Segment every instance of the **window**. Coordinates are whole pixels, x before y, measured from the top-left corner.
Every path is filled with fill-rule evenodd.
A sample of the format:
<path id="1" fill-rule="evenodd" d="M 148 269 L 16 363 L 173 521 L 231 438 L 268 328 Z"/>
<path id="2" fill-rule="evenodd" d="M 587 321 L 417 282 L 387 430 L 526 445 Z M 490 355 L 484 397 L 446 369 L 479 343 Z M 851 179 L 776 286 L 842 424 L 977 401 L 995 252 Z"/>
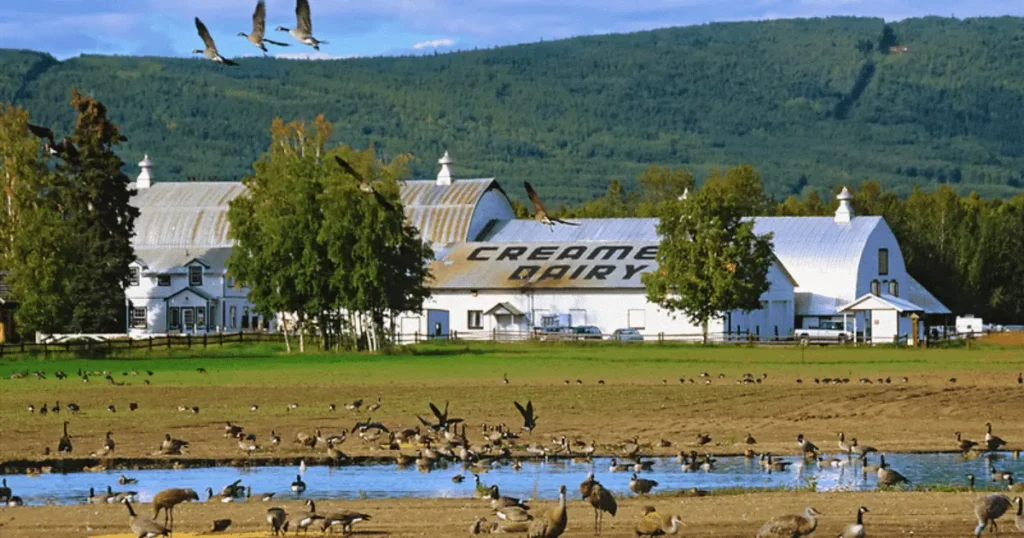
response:
<path id="1" fill-rule="evenodd" d="M 158 281 L 158 286 L 166 287 L 171 285 L 171 275 L 158 275 L 157 279 Z"/>
<path id="2" fill-rule="evenodd" d="M 473 311 L 468 311 L 468 318 L 467 323 L 468 329 L 483 329 L 482 317 L 483 319 L 482 311 L 475 310 Z"/>
<path id="3" fill-rule="evenodd" d="M 189 266 L 189 286 L 201 286 L 203 283 L 202 266 Z"/>
<path id="4" fill-rule="evenodd" d="M 899 297 L 899 290 L 897 281 L 893 280 L 889 282 L 889 291 L 888 289 L 889 294 L 895 297 Z"/>
<path id="5" fill-rule="evenodd" d="M 132 328 L 143 329 L 147 328 L 147 309 L 144 307 L 133 307 L 131 311 L 131 324 Z"/>
<path id="6" fill-rule="evenodd" d="M 871 294 L 876 295 L 880 295 L 880 282 L 877 280 L 873 280 L 871 281 L 870 290 Z"/>
<path id="7" fill-rule="evenodd" d="M 185 330 L 190 330 L 193 328 L 194 320 L 194 309 L 190 308 L 184 308 L 182 311 L 182 325 Z"/>
<path id="8" fill-rule="evenodd" d="M 237 327 L 237 306 L 230 306 L 229 309 L 228 326 L 233 329 Z"/>
<path id="9" fill-rule="evenodd" d="M 241 329 L 249 329 L 249 312 L 248 307 L 244 307 L 242 316 L 241 321 Z"/>
<path id="10" fill-rule="evenodd" d="M 229 288 L 235 288 L 236 286 L 236 281 L 234 277 L 230 275 L 229 274 L 226 278 L 226 286 Z"/>
<path id="11" fill-rule="evenodd" d="M 180 329 L 180 307 L 170 307 L 169 312 L 169 318 L 168 323 L 170 329 Z"/>
<path id="12" fill-rule="evenodd" d="M 888 275 L 889 271 L 889 252 L 887 248 L 882 248 L 878 250 L 878 275 Z"/>
<path id="13" fill-rule="evenodd" d="M 140 282 L 140 267 L 129 267 L 129 286 L 139 286 Z"/>

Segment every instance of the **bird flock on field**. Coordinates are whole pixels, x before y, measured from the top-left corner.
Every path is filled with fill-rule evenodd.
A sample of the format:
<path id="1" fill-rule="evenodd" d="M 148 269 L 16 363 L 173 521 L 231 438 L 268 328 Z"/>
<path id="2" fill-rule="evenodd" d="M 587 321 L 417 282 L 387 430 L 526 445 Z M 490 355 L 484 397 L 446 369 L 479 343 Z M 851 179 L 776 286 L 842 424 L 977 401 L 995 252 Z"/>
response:
<path id="1" fill-rule="evenodd" d="M 559 503 L 543 511 L 534 510 L 529 500 L 502 495 L 499 484 L 485 484 L 479 476 L 496 467 L 522 468 L 522 458 L 564 457 L 591 464 L 591 470 L 579 487 L 580 498 L 593 508 L 595 536 L 602 533 L 604 515 L 617 516 L 617 495 L 599 482 L 592 460 L 599 453 L 613 455 L 607 473 L 629 473 L 628 490 L 639 497 L 660 493 L 658 481 L 643 477 L 657 464 L 644 458 L 646 449 L 680 446 L 666 439 L 643 443 L 639 436 L 599 447 L 596 442 L 557 436 L 548 442 L 527 442 L 524 436 L 534 437 L 540 418 L 532 401 L 512 403 L 523 423 L 517 428 L 503 423 L 480 425 L 478 434 L 468 435 L 466 420 L 453 414 L 447 401 L 442 407 L 428 401 L 429 415 L 414 414 L 417 425 L 401 428 L 390 427 L 371 416 L 385 405 L 381 396 L 325 406 L 328 412 L 366 413 L 350 427 L 331 434 L 320 428 L 295 433 L 290 442 L 300 450 L 308 450 L 317 461 L 337 465 L 352 461 L 340 449 L 350 438 L 376 449 L 393 450 L 396 466 L 429 472 L 456 464 L 473 477 L 475 495 L 486 503 L 491 517 L 476 517 L 469 528 L 471 533 L 526 533 L 529 538 L 556 538 L 567 529 L 566 487 L 559 487 Z M 742 439 L 743 455 L 766 473 L 781 472 L 794 465 L 859 468 L 864 478 L 875 477 L 879 488 L 906 487 L 911 481 L 887 463 L 883 453 L 840 430 L 834 445 L 839 449 L 828 454 L 801 432 L 793 438 L 798 458 L 780 458 L 768 451 L 757 451 L 757 439 L 749 431 Z M 205 487 L 205 500 L 193 489 L 169 488 L 153 496 L 153 517 L 137 514 L 138 491 L 90 488 L 85 504 L 123 503 L 129 515 L 129 528 L 139 538 L 166 536 L 173 531 L 175 506 L 184 502 L 273 502 L 281 492 L 255 492 L 240 479 L 217 489 Z M 352 533 L 354 524 L 373 520 L 370 514 L 352 511 L 317 512 L 314 500 L 308 499 L 300 512 L 290 513 L 278 506 L 266 510 L 266 522 L 273 535 L 318 529 L 322 532 Z M 975 500 L 972 509 L 977 520 L 976 537 L 987 529 L 998 530 L 998 519 L 1015 508 L 1015 526 L 1024 532 L 1021 496 L 992 493 Z M 757 538 L 800 537 L 815 532 L 821 512 L 810 506 L 803 513 L 778 516 L 764 523 L 758 530 Z M 679 451 L 676 460 L 681 473 L 716 472 L 716 458 L 709 449 L 716 446 L 711 432 L 697 431 L 688 447 Z M 685 523 L 680 515 L 661 513 L 649 505 L 639 511 L 633 529 L 637 537 L 676 534 Z M 256 434 L 235 421 L 224 421 L 221 437 L 237 444 L 246 457 L 282 446 L 282 437 L 273 429 L 265 442 L 258 444 Z M 950 445 L 968 459 L 1007 448 L 1008 443 L 993 432 L 993 424 L 988 421 L 978 442 L 954 431 Z M 106 431 L 101 444 L 87 454 L 101 462 L 85 471 L 108 471 L 118 448 L 111 431 Z M 180 456 L 188 453 L 193 444 L 167 433 L 154 446 L 153 456 Z M 1010 493 L 1024 493 L 1024 484 L 1015 482 L 1012 473 L 988 464 L 990 482 Z M 84 411 L 78 404 L 28 405 L 29 414 L 74 416 Z M 864 516 L 870 510 L 862 505 L 838 538 L 865 538 Z M 75 453 L 69 420 L 63 420 L 56 453 L 61 458 Z M 286 486 L 295 499 L 307 491 L 304 459 L 294 480 Z M 13 494 L 4 477 L 0 493 L 0 505 L 21 507 L 23 499 Z M 82 382 L 101 376 L 118 387 L 111 371 L 77 371 Z M 217 519 L 209 525 L 208 532 L 221 532 L 231 526 L 231 519 Z M 11 379 L 47 379 L 45 371 L 12 374 Z M 748 374 L 736 381 L 741 384 L 765 382 L 769 376 Z M 154 372 L 121 371 L 123 379 L 141 375 L 148 383 Z M 709 491 L 692 488 L 674 494 L 695 497 L 710 495 Z M 176 412 L 199 414 L 198 406 L 181 404 L 173 407 Z M 137 485 L 138 479 L 123 474 L 117 479 L 120 486 Z M 967 478 L 969 491 L 973 491 L 977 477 L 971 473 Z M 286 404 L 284 412 L 298 411 L 300 402 Z M 247 407 L 251 414 L 266 408 L 255 402 Z M 60 381 L 71 377 L 59 369 L 52 375 Z M 29 475 L 50 472 L 53 468 L 29 469 Z M 461 484 L 467 477 L 460 472 L 450 479 Z M 140 408 L 135 402 L 128 402 L 129 413 Z M 704 372 L 697 377 L 709 381 L 714 377 Z M 113 402 L 105 412 L 117 413 Z M 500 383 L 512 384 L 506 373 Z M 1019 458 L 1019 450 L 1011 450 L 1012 457 Z M 206 368 L 196 368 L 197 373 L 207 374 Z M 1024 384 L 1020 373 L 1016 384 Z M 323 456 L 314 456 L 322 448 Z"/>

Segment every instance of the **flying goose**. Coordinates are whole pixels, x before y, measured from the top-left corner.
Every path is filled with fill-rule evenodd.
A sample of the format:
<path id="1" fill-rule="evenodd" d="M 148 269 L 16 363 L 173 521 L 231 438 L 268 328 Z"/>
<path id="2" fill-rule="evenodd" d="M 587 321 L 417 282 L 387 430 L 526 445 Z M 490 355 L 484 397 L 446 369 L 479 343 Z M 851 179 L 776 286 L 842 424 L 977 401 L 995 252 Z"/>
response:
<path id="1" fill-rule="evenodd" d="M 518 402 L 514 400 L 514 404 L 521 415 L 522 415 L 524 423 L 521 429 L 532 433 L 536 426 L 536 422 L 538 418 L 534 414 L 534 409 L 531 401 L 528 402 L 525 408 Z"/>
<path id="2" fill-rule="evenodd" d="M 395 209 L 394 205 L 390 203 L 387 199 L 375 190 L 362 174 L 361 174 L 345 160 L 338 156 L 334 156 L 336 161 L 345 172 L 359 182 L 359 190 L 364 193 L 373 195 L 379 204 L 386 209 L 390 211 Z M 377 409 L 379 408 L 380 398 L 378 397 Z M 360 406 L 363 400 L 358 400 Z"/>
<path id="3" fill-rule="evenodd" d="M 316 39 L 312 34 L 311 16 L 309 2 L 308 0 L 296 0 L 296 28 L 291 29 L 281 26 L 276 27 L 276 31 L 285 31 L 301 43 L 311 46 L 319 52 L 319 44 L 328 44 L 328 42 Z"/>
<path id="4" fill-rule="evenodd" d="M 130 515 L 129 526 L 133 534 L 138 538 L 152 538 L 160 536 L 169 536 L 171 531 L 166 527 L 148 518 L 138 516 L 133 509 L 131 502 L 126 499 L 123 501 Z"/>
<path id="5" fill-rule="evenodd" d="M 755 538 L 797 538 L 809 535 L 814 532 L 818 524 L 817 517 L 822 514 L 813 507 L 807 507 L 805 511 L 802 515 L 791 515 L 779 516 L 770 520 L 763 525 Z"/>
<path id="6" fill-rule="evenodd" d="M 863 514 L 869 512 L 868 508 L 861 506 L 857 511 L 857 516 L 856 523 L 846 525 L 838 538 L 865 538 L 866 534 L 863 522 Z"/>
<path id="7" fill-rule="evenodd" d="M 528 181 L 523 183 L 534 208 L 535 219 L 553 229 L 555 223 L 574 226 L 578 226 L 579 224 L 551 217 L 549 215 L 537 192 L 533 188 Z"/>
<path id="8" fill-rule="evenodd" d="M 991 525 L 993 531 L 998 532 L 997 519 L 1006 513 L 1011 505 L 1011 500 L 1008 496 L 999 494 L 991 494 L 974 501 L 974 512 L 978 521 L 978 525 L 975 529 L 974 536 L 978 538 L 987 526 Z"/>
<path id="9" fill-rule="evenodd" d="M 238 35 L 242 37 L 246 37 L 248 41 L 258 48 L 266 55 L 268 51 L 264 43 L 268 43 L 279 46 L 289 46 L 289 44 L 270 40 L 264 37 L 265 33 L 266 9 L 264 0 L 258 0 L 255 10 L 252 16 L 252 29 L 251 34 L 246 34 L 241 31 Z"/>
<path id="10" fill-rule="evenodd" d="M 195 23 L 198 33 L 205 45 L 205 49 L 195 49 L 191 52 L 194 54 L 201 53 L 205 57 L 215 62 L 230 66 L 237 66 L 237 63 L 224 58 L 219 54 L 214 41 L 206 27 L 198 17 L 195 17 Z"/>

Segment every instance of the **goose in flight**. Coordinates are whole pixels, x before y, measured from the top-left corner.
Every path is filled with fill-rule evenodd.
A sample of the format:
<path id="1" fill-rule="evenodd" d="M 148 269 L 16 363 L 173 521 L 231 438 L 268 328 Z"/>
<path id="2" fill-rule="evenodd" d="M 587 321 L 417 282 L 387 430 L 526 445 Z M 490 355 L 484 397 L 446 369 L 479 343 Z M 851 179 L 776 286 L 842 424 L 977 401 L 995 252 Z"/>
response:
<path id="1" fill-rule="evenodd" d="M 312 30 L 310 8 L 308 0 L 296 0 L 296 21 L 297 27 L 292 29 L 281 26 L 276 27 L 276 31 L 286 31 L 301 43 L 311 46 L 319 52 L 319 44 L 328 44 L 328 42 L 316 39 L 312 34 Z"/>
<path id="2" fill-rule="evenodd" d="M 237 66 L 238 64 L 221 56 L 217 50 L 215 43 L 208 30 L 199 18 L 195 17 L 195 25 L 199 35 L 205 43 L 205 49 L 193 49 L 193 54 L 201 53 L 205 57 L 215 62 L 230 66 Z"/>
<path id="3" fill-rule="evenodd" d="M 28 124 L 29 131 L 35 136 L 44 141 L 43 144 L 44 151 L 54 156 L 59 156 L 67 160 L 73 160 L 77 158 L 78 152 L 74 145 L 68 137 L 64 137 L 60 143 L 55 143 L 53 131 L 47 127 Z"/>
<path id="4" fill-rule="evenodd" d="M 577 226 L 580 224 L 570 222 L 555 218 L 550 217 L 538 194 L 528 182 L 524 182 L 529 198 L 533 204 L 535 217 L 537 220 L 553 229 L 554 223 Z"/>
<path id="5" fill-rule="evenodd" d="M 364 193 L 373 195 L 380 204 L 387 210 L 394 210 L 395 208 L 390 202 L 379 193 L 375 191 L 368 181 L 346 161 L 339 156 L 335 156 L 335 159 L 341 168 L 359 182 L 359 190 Z"/>
<path id="6" fill-rule="evenodd" d="M 536 421 L 539 417 L 534 416 L 534 409 L 531 401 L 528 402 L 525 408 L 518 402 L 514 400 L 514 404 L 522 416 L 524 423 L 521 429 L 532 433 L 532 432 L 536 427 Z"/>
<path id="7" fill-rule="evenodd" d="M 268 50 L 264 44 L 267 43 L 283 47 L 291 45 L 286 43 L 269 40 L 264 37 L 265 33 L 266 9 L 264 0 L 259 0 L 252 17 L 252 29 L 251 34 L 246 34 L 242 31 L 237 35 L 248 38 L 247 40 L 261 50 L 266 55 Z"/>

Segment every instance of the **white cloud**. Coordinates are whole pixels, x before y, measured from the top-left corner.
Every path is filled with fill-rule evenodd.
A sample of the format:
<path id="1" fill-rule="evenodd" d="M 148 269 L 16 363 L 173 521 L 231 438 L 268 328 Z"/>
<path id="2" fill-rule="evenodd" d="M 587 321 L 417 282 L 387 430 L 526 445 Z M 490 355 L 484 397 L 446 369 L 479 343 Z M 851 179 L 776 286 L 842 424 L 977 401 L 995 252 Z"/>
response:
<path id="1" fill-rule="evenodd" d="M 296 60 L 338 60 L 349 59 L 359 57 L 356 55 L 336 55 L 323 52 L 311 51 L 313 52 L 279 53 L 274 56 L 279 59 Z"/>
<path id="2" fill-rule="evenodd" d="M 421 42 L 414 44 L 411 48 L 418 50 L 430 48 L 438 49 L 439 48 L 450 47 L 454 45 L 455 41 L 450 38 L 441 38 L 443 39 L 438 39 Z"/>

